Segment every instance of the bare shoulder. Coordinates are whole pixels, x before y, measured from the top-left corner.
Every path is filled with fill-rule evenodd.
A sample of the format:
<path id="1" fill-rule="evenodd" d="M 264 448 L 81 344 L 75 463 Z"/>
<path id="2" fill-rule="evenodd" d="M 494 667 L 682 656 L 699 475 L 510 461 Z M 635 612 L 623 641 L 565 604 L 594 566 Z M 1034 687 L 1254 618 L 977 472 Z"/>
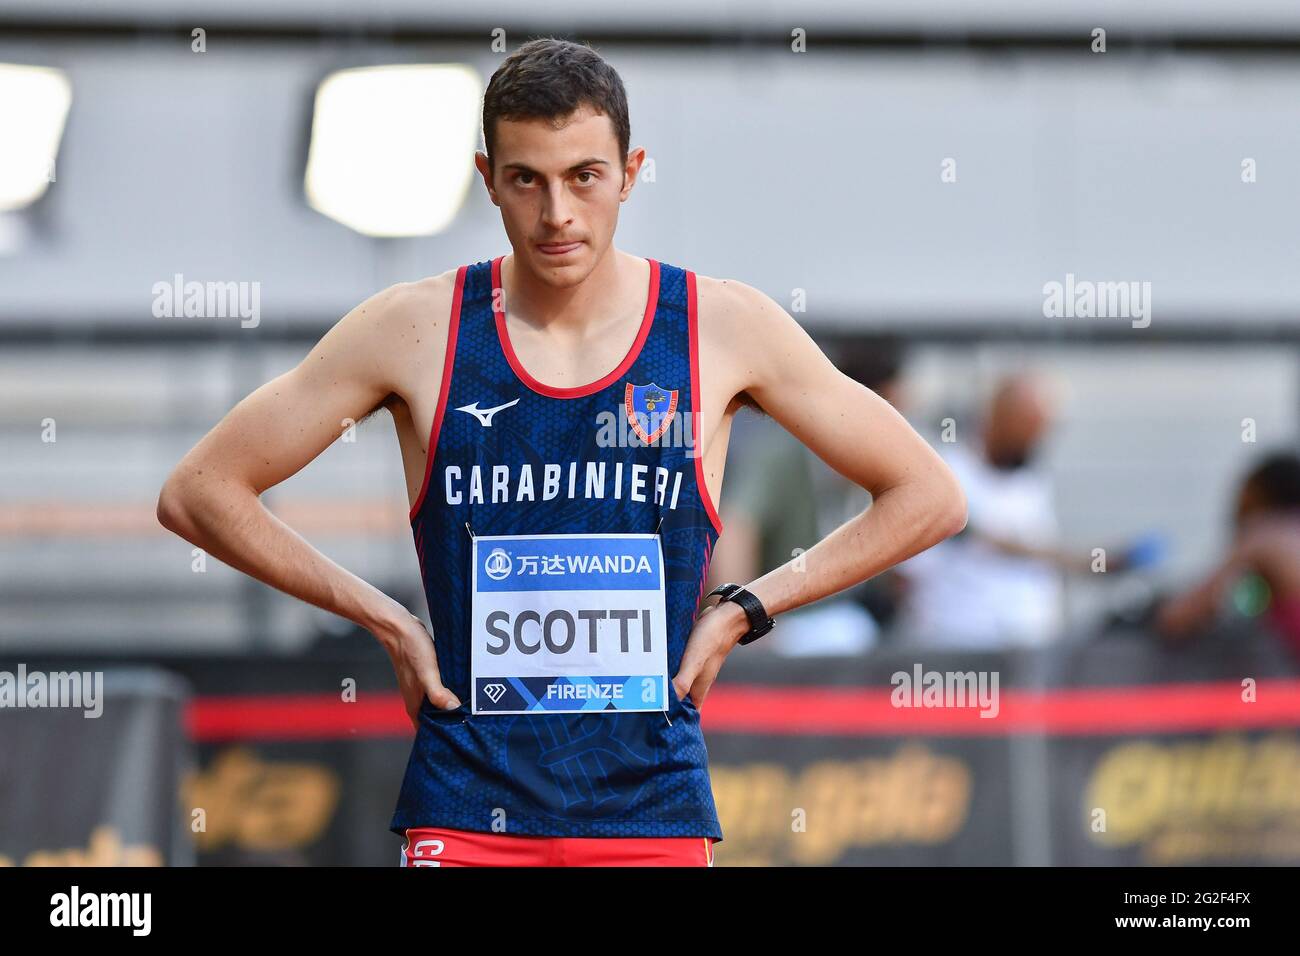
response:
<path id="1" fill-rule="evenodd" d="M 727 343 L 729 349 L 760 359 L 771 356 L 794 343 L 807 341 L 808 337 L 801 326 L 786 309 L 767 294 L 744 282 L 734 279 L 722 279 L 697 275 L 698 319 L 701 339 Z"/>
<path id="2" fill-rule="evenodd" d="M 414 281 L 397 283 L 377 292 L 356 306 L 337 324 L 332 332 L 340 332 L 348 347 L 358 349 L 361 355 L 371 357 L 384 353 L 408 354 L 422 352 L 431 335 L 446 335 L 454 293 L 455 271 Z"/>
<path id="3" fill-rule="evenodd" d="M 455 283 L 456 269 L 444 273 L 414 281 L 397 283 L 380 291 L 356 307 L 348 318 L 356 317 L 356 325 L 368 327 L 372 331 L 384 331 L 404 338 L 406 327 L 416 332 L 439 327 L 445 329 L 449 322 Z"/>
<path id="4" fill-rule="evenodd" d="M 304 359 L 299 369 L 307 384 L 332 385 L 346 378 L 376 395 L 375 401 L 386 402 L 386 395 L 394 394 L 403 398 L 423 387 L 430 374 L 440 375 L 444 360 L 456 274 L 455 270 L 415 281 L 397 283 L 371 295 L 352 309 L 331 328 Z"/>
<path id="5" fill-rule="evenodd" d="M 734 385 L 745 404 L 754 404 L 755 390 L 780 371 L 784 363 L 795 357 L 806 358 L 810 349 L 817 351 L 805 331 L 781 305 L 765 293 L 742 281 L 697 275 L 698 320 L 701 352 L 729 369 L 734 377 Z"/>
<path id="6" fill-rule="evenodd" d="M 787 317 L 783 308 L 767 295 L 754 287 L 736 279 L 710 277 L 696 274 L 696 282 L 701 335 L 708 328 L 711 333 L 731 333 L 753 329 L 756 323 L 765 325 L 780 322 L 780 317 Z"/>

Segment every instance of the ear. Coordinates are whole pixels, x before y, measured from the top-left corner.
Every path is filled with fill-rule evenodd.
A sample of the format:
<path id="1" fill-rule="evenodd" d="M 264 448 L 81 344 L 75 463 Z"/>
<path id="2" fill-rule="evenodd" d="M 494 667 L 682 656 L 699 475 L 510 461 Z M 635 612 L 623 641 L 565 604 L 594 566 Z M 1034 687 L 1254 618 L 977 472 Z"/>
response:
<path id="1" fill-rule="evenodd" d="M 631 192 L 647 153 L 643 147 L 637 147 L 630 150 L 624 170 L 624 179 L 623 186 L 620 196 L 620 202 L 626 201 Z"/>
<path id="2" fill-rule="evenodd" d="M 476 150 L 474 157 L 474 163 L 483 180 L 490 198 L 494 205 L 500 206 L 494 187 L 494 177 L 490 162 L 485 152 Z"/>

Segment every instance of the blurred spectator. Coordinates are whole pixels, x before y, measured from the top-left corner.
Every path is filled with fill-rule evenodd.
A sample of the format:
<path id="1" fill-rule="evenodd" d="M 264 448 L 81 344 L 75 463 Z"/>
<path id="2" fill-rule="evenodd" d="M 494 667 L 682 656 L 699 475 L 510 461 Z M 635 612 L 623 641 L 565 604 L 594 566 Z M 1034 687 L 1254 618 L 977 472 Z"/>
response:
<path id="1" fill-rule="evenodd" d="M 943 445 L 938 449 L 955 472 L 967 495 L 969 519 L 966 531 L 898 566 L 907 586 L 899 628 L 908 644 L 988 650 L 1014 644 L 1041 644 L 1058 636 L 1063 620 L 1061 569 L 1077 562 L 1056 550 L 1057 526 L 1050 479 L 1034 465 L 1035 455 L 1052 424 L 1053 411 L 1045 389 L 1033 375 L 1021 374 L 1004 378 L 998 385 L 983 417 L 977 441 Z"/>
<path id="2" fill-rule="evenodd" d="M 1263 460 L 1243 479 L 1235 504 L 1233 541 L 1228 553 L 1205 579 L 1184 593 L 1164 603 L 1157 616 L 1157 625 L 1164 634 L 1174 637 L 1183 636 L 1214 621 L 1231 589 L 1249 575 L 1256 575 L 1266 585 L 1266 616 L 1296 656 L 1300 658 L 1300 457 L 1292 453 L 1276 453 Z"/>

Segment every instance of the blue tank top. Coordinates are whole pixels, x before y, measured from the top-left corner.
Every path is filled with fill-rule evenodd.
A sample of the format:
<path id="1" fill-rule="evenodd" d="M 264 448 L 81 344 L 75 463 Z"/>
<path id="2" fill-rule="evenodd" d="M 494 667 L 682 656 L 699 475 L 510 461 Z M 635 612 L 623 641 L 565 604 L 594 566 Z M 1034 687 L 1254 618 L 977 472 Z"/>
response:
<path id="1" fill-rule="evenodd" d="M 442 383 L 431 432 L 424 486 L 410 514 L 443 682 L 463 703 L 456 711 L 440 711 L 426 699 L 390 829 L 434 826 L 525 835 L 584 837 L 706 836 L 721 840 L 698 709 L 671 688 L 703 593 L 709 559 L 722 526 L 704 483 L 701 459 L 693 450 L 699 406 L 695 274 L 651 259 L 648 300 L 637 338 L 618 368 L 585 387 L 556 388 L 534 380 L 511 348 L 499 297 L 500 257 L 460 268 L 457 273 Z M 497 685 L 478 681 L 479 713 L 472 712 L 472 595 L 494 569 L 473 548 L 501 535 L 658 535 L 667 644 L 667 682 L 655 710 L 630 712 L 589 700 L 581 712 L 546 713 L 535 683 L 513 680 Z M 528 712 L 491 713 L 489 697 L 509 691 L 502 703 Z"/>

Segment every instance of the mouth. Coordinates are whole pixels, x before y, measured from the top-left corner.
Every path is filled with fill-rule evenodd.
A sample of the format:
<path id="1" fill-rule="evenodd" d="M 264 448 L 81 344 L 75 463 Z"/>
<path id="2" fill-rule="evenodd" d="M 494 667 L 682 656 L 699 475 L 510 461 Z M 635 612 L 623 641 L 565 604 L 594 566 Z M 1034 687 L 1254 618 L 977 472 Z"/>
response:
<path id="1" fill-rule="evenodd" d="M 571 241 L 573 242 L 550 243 L 539 243 L 537 247 L 544 255 L 553 256 L 563 256 L 576 250 L 582 245 L 581 241 Z"/>

